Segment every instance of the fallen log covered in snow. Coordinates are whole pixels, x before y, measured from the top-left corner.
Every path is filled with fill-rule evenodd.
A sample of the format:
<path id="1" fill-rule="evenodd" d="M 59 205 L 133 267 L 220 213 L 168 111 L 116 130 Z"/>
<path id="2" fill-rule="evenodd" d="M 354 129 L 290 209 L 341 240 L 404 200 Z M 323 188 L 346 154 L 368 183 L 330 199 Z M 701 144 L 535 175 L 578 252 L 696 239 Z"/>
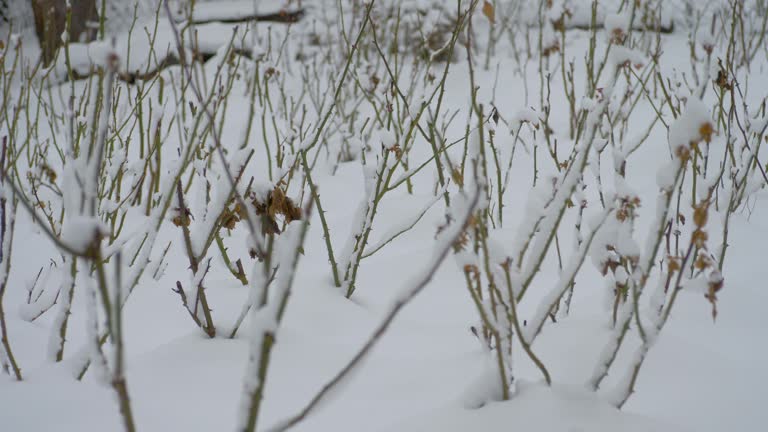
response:
<path id="1" fill-rule="evenodd" d="M 60 52 L 53 65 L 53 73 L 58 82 L 86 79 L 95 74 L 105 61 L 107 53 L 115 52 L 121 60 L 118 79 L 130 83 L 152 79 L 164 69 L 179 64 L 179 57 L 171 27 L 165 18 L 161 17 L 156 29 L 150 28 L 146 31 L 127 32 L 114 36 L 111 42 L 101 41 L 68 43 L 69 67 L 64 52 Z M 233 1 L 229 2 L 201 3 L 185 18 L 181 12 L 174 16 L 174 21 L 181 24 L 185 45 L 191 57 L 202 62 L 206 62 L 232 43 L 232 53 L 254 59 L 257 49 L 246 35 L 245 24 L 256 21 L 284 24 L 291 24 L 300 21 L 305 13 L 304 9 L 270 9 L 266 11 L 255 11 L 251 1 Z"/>

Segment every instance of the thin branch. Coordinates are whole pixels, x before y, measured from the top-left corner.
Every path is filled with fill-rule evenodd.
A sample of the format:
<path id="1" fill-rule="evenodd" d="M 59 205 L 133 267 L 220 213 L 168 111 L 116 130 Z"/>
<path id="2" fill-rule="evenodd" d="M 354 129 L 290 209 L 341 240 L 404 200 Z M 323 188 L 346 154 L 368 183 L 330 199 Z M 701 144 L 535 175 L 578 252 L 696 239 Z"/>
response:
<path id="1" fill-rule="evenodd" d="M 423 290 L 432 279 L 435 273 L 452 248 L 454 243 L 463 233 L 476 209 L 480 194 L 479 187 L 475 192 L 468 207 L 459 222 L 454 223 L 453 231 L 441 240 L 431 262 L 397 299 L 391 309 L 358 352 L 331 380 L 327 382 L 305 407 L 296 414 L 280 422 L 268 430 L 272 432 L 283 432 L 295 426 L 304 420 L 323 400 L 327 398 L 333 389 L 361 364 L 363 360 L 380 340 L 401 310 Z"/>

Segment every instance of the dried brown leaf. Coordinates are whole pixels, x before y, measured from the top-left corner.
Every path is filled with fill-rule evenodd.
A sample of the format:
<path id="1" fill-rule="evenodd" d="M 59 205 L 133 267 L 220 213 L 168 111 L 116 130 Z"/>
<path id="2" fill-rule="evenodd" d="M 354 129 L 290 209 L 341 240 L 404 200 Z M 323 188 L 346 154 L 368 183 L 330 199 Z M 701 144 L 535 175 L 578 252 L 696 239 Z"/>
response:
<path id="1" fill-rule="evenodd" d="M 491 24 L 495 24 L 495 9 L 493 5 L 489 2 L 485 0 L 482 8 L 482 12 L 486 17 L 489 21 Z"/>

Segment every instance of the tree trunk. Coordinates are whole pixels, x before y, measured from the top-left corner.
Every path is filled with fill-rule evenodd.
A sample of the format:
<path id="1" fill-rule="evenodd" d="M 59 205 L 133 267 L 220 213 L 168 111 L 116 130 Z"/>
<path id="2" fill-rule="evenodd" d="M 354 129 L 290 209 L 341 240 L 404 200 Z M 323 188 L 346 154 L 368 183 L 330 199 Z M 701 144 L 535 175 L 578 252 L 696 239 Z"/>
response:
<path id="1" fill-rule="evenodd" d="M 61 34 L 66 30 L 66 0 L 31 0 L 34 17 L 35 27 L 42 53 L 43 65 L 48 66 L 55 57 L 56 51 L 62 44 Z M 71 19 L 69 37 L 69 41 L 90 41 L 95 39 L 96 29 L 92 23 L 98 22 L 98 14 L 96 6 L 96 0 L 71 0 Z"/>
<path id="2" fill-rule="evenodd" d="M 10 21 L 9 18 L 10 15 L 8 6 L 7 1 L 8 0 L 0 0 L 0 22 L 4 22 L 6 23 Z"/>

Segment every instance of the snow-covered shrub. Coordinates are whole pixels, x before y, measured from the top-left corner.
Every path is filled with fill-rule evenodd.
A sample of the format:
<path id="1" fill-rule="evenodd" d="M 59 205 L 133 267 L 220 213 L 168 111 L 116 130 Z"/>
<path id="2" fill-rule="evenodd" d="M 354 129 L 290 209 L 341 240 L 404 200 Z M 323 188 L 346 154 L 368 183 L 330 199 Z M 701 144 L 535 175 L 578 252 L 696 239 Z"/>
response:
<path id="1" fill-rule="evenodd" d="M 178 316 L 205 339 L 228 338 L 248 346 L 237 420 L 240 431 L 261 428 L 274 350 L 280 346 L 293 295 L 321 289 L 365 305 L 368 295 L 384 295 L 393 302 L 366 341 L 299 413 L 276 426 L 281 431 L 299 423 L 357 372 L 402 310 L 441 271 L 443 284 L 463 285 L 478 322 L 465 323 L 479 343 L 485 369 L 467 402 L 474 408 L 493 400 L 514 399 L 526 370 L 515 363 L 520 349 L 545 386 L 563 378 L 552 369 L 552 346 L 540 352 L 540 337 L 572 326 L 572 312 L 585 310 L 603 324 L 603 348 L 590 353 L 591 374 L 577 378 L 620 408 L 634 392 L 644 362 L 680 302 L 703 300 L 717 318 L 718 294 L 729 285 L 724 273 L 732 221 L 765 187 L 766 98 L 750 80 L 764 78 L 766 22 L 759 2 L 714 2 L 712 8 L 695 8 L 692 2 L 461 1 L 453 3 L 390 0 L 378 2 L 285 2 L 263 12 L 292 18 L 267 23 L 254 20 L 251 2 L 174 2 L 106 3 L 115 20 L 103 41 L 66 43 L 49 69 L 39 66 L 29 39 L 10 35 L 2 46 L 0 201 L 0 366 L 19 381 L 38 359 L 16 355 L 2 300 L 11 288 L 26 287 L 14 326 L 35 324 L 47 332 L 47 362 L 66 363 L 79 380 L 90 370 L 114 389 L 126 431 L 135 429 L 128 389 L 123 329 L 134 324 L 123 313 L 137 292 L 160 291 L 174 300 L 156 305 L 171 319 Z M 400 270 L 422 251 L 402 254 L 404 239 L 426 233 L 435 243 L 425 265 L 397 292 Z M 40 241 L 39 262 L 10 265 L 20 227 Z M 669 31 L 688 45 L 666 56 Z M 558 356 L 569 349 L 561 339 L 553 339 Z M 450 253 L 458 266 L 440 267 Z M 27 282 L 10 286 L 11 275 Z"/>

